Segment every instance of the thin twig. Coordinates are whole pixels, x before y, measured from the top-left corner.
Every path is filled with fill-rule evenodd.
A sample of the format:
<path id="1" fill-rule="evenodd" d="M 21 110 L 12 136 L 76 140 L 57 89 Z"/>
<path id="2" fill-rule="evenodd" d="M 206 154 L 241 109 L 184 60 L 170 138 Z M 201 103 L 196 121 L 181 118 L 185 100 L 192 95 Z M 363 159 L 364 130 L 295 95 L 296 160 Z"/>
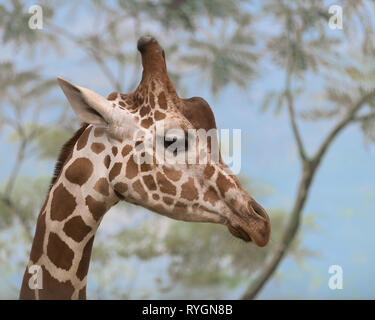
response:
<path id="1" fill-rule="evenodd" d="M 307 158 L 304 145 L 299 131 L 297 123 L 295 114 L 294 101 L 293 96 L 291 92 L 291 86 L 293 67 L 291 54 L 289 48 L 288 50 L 286 66 L 285 91 L 285 95 L 287 103 L 288 109 L 289 118 L 291 126 L 296 143 L 299 155 L 301 160 L 304 165 L 308 159 Z M 289 35 L 289 31 L 287 34 L 287 42 L 288 40 L 287 48 L 290 43 Z"/>
<path id="2" fill-rule="evenodd" d="M 334 139 L 346 126 L 353 122 L 355 114 L 372 99 L 375 98 L 375 89 L 362 96 L 353 106 L 344 118 L 337 123 L 323 141 L 314 158 L 303 167 L 301 177 L 296 196 L 294 205 L 291 214 L 290 219 L 278 245 L 274 251 L 268 263 L 263 267 L 261 272 L 253 282 L 251 286 L 244 294 L 242 298 L 245 299 L 254 299 L 271 277 L 287 252 L 299 229 L 303 209 L 307 199 L 312 181 L 326 152 Z"/>
<path id="3" fill-rule="evenodd" d="M 32 233 L 28 224 L 26 220 L 20 212 L 22 212 L 20 210 L 14 202 L 8 196 L 3 193 L 0 193 L 0 200 L 4 203 L 6 208 L 8 212 L 18 218 L 27 236 L 29 241 L 32 241 Z"/>
<path id="4" fill-rule="evenodd" d="M 25 152 L 27 145 L 27 139 L 23 138 L 17 152 L 16 161 L 11 171 L 11 173 L 8 178 L 7 182 L 5 186 L 4 193 L 8 196 L 10 196 L 12 192 L 18 175 L 23 162 L 25 158 Z"/>
<path id="5" fill-rule="evenodd" d="M 90 56 L 91 56 L 107 78 L 107 79 L 116 90 L 121 91 L 121 85 L 112 72 L 101 57 L 98 51 L 93 47 L 84 43 L 77 37 L 72 33 L 66 30 L 55 25 L 50 25 L 49 28 L 56 33 L 64 37 L 78 45 L 82 49 Z"/>
<path id="6" fill-rule="evenodd" d="M 365 115 L 361 115 L 353 118 L 353 121 L 358 122 L 366 121 L 368 120 L 375 119 L 375 111 L 374 113 L 370 113 Z"/>
<path id="7" fill-rule="evenodd" d="M 375 97 L 375 88 L 366 94 L 361 97 L 349 110 L 344 118 L 336 124 L 327 136 L 323 141 L 318 149 L 318 150 L 313 158 L 313 163 L 319 163 L 321 160 L 323 155 L 329 146 L 333 141 L 338 134 L 346 125 L 355 120 L 355 116 L 361 108 L 365 105 L 372 99 Z"/>

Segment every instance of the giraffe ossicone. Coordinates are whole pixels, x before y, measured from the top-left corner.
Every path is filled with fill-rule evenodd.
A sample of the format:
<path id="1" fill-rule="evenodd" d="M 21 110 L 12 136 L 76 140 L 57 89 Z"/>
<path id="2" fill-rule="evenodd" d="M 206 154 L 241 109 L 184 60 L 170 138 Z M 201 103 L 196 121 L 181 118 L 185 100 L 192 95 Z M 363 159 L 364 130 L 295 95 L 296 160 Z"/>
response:
<path id="1" fill-rule="evenodd" d="M 197 97 L 186 99 L 179 98 L 167 72 L 164 51 L 153 37 L 142 37 L 138 42 L 138 49 L 142 56 L 143 73 L 141 82 L 135 91 L 127 94 L 111 93 L 107 99 L 92 91 L 59 78 L 58 81 L 73 110 L 83 125 L 63 147 L 57 162 L 49 193 L 39 215 L 29 261 L 25 272 L 20 295 L 21 299 L 86 299 L 86 282 L 94 236 L 105 213 L 120 200 L 128 201 L 174 219 L 195 222 L 211 222 L 225 225 L 234 236 L 261 246 L 267 245 L 270 234 L 270 222 L 266 212 L 244 189 L 234 174 L 228 174 L 228 167 L 222 160 L 218 148 L 215 119 L 212 110 L 206 101 Z M 43 278 L 43 288 L 30 288 L 29 284 L 32 275 L 27 268 L 34 265 L 41 267 Z M 194 130 L 208 132 L 207 144 L 200 144 Z M 176 129 L 180 131 L 168 139 L 166 132 Z M 203 154 L 207 160 L 203 163 L 193 160 Z M 183 161 L 173 162 L 164 161 L 165 155 L 171 160 L 178 158 Z"/>

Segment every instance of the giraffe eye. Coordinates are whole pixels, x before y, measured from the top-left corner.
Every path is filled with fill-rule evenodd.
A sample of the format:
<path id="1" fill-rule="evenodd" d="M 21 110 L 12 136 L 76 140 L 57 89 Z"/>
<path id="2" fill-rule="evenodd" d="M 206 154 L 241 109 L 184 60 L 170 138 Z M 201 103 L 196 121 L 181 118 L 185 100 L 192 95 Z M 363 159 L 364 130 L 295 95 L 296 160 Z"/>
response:
<path id="1" fill-rule="evenodd" d="M 177 140 L 177 138 L 169 139 L 166 138 L 168 137 L 164 137 L 164 148 L 166 149 L 176 142 Z"/>
<path id="2" fill-rule="evenodd" d="M 164 137 L 163 141 L 164 143 L 164 148 L 166 149 L 170 148 L 170 151 L 173 152 L 174 156 L 177 156 L 178 152 L 184 151 L 185 153 L 188 149 L 189 143 L 187 134 L 185 134 L 185 136 L 181 138 L 173 137 L 172 139 L 170 138 Z"/>

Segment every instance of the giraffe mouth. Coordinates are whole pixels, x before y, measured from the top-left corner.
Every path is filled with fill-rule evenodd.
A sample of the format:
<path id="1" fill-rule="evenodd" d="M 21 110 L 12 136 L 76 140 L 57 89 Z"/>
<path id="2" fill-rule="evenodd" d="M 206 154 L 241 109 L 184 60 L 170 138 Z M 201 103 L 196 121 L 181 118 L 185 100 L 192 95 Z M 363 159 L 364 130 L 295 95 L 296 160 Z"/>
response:
<path id="1" fill-rule="evenodd" d="M 230 224 L 227 225 L 227 226 L 231 234 L 236 237 L 241 239 L 246 242 L 251 242 L 252 240 L 251 236 L 243 229 L 240 227 L 239 226 L 235 227 Z"/>
<path id="2" fill-rule="evenodd" d="M 248 242 L 253 241 L 256 245 L 260 247 L 264 247 L 268 243 L 270 235 L 271 230 L 270 221 L 266 212 L 262 207 L 253 200 L 248 202 L 248 212 L 245 217 L 239 213 L 235 211 L 233 211 L 234 214 L 230 220 L 228 220 L 226 224 L 228 228 L 232 235 L 243 240 L 243 241 Z"/>

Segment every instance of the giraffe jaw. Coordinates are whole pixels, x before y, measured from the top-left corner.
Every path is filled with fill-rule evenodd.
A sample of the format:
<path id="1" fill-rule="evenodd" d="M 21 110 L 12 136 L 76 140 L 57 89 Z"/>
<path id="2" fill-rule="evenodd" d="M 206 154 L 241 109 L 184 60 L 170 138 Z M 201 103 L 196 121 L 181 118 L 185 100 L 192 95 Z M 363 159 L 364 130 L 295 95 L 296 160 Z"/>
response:
<path id="1" fill-rule="evenodd" d="M 241 227 L 234 227 L 230 224 L 227 225 L 228 229 L 232 235 L 236 237 L 241 239 L 246 242 L 251 242 L 252 240 L 249 234 L 244 231 Z"/>
<path id="2" fill-rule="evenodd" d="M 246 242 L 253 242 L 259 247 L 263 247 L 268 243 L 270 231 L 269 224 L 267 224 L 264 232 L 263 228 L 260 230 L 254 230 L 254 229 L 247 226 L 238 226 L 240 225 L 233 226 L 232 224 L 228 223 L 227 225 L 228 229 L 232 235 Z"/>

